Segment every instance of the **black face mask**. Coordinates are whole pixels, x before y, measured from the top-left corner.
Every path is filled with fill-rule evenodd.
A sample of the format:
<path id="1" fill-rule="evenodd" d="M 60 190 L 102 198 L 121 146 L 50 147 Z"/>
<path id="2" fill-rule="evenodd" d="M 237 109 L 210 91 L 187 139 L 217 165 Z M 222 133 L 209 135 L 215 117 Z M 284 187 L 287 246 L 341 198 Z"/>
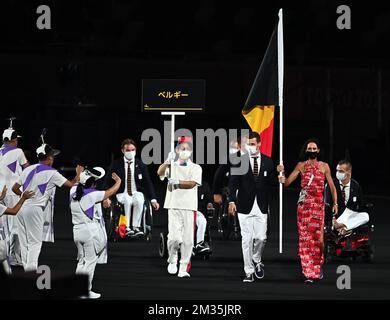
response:
<path id="1" fill-rule="evenodd" d="M 317 158 L 318 156 L 318 152 L 306 151 L 306 158 L 313 160 Z"/>

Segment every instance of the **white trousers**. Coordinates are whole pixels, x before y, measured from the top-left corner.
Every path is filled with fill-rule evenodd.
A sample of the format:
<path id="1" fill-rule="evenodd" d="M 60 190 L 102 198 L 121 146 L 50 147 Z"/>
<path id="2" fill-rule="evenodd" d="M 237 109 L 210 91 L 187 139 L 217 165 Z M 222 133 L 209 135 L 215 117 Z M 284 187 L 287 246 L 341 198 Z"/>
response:
<path id="1" fill-rule="evenodd" d="M 88 275 L 89 285 L 89 290 L 93 289 L 92 288 L 92 283 L 94 275 L 96 265 L 98 262 L 100 256 L 105 248 L 105 241 L 101 238 L 100 225 L 96 222 L 91 222 L 91 223 L 75 225 L 73 228 L 74 241 L 76 245 L 78 252 L 77 256 L 78 262 L 76 269 L 76 274 L 84 274 Z"/>
<path id="2" fill-rule="evenodd" d="M 196 216 L 196 224 L 197 228 L 196 239 L 196 244 L 200 243 L 204 241 L 205 233 L 206 231 L 207 221 L 203 214 L 199 211 L 197 211 Z"/>
<path id="3" fill-rule="evenodd" d="M 139 227 L 141 226 L 142 216 L 144 201 L 144 197 L 143 193 L 137 191 L 136 193 L 135 191 L 131 197 L 128 193 L 121 193 L 116 195 L 118 201 L 124 205 L 126 220 L 127 227 L 130 227 L 131 224 L 133 228 L 135 227 Z M 133 217 L 132 222 L 130 225 L 131 212 L 133 206 Z"/>
<path id="4" fill-rule="evenodd" d="M 261 263 L 263 251 L 266 243 L 267 237 L 267 225 L 268 215 L 262 213 L 259 207 L 256 198 L 255 199 L 251 212 L 248 214 L 244 214 L 238 213 L 238 217 L 240 225 L 242 240 L 242 249 L 244 264 L 244 270 L 246 274 L 252 274 L 255 270 L 253 262 L 257 263 Z"/>
<path id="5" fill-rule="evenodd" d="M 17 217 L 10 215 L 4 215 L 0 219 L 4 219 L 3 220 L 4 231 L 6 235 L 6 239 L 8 248 L 9 262 L 12 265 L 22 265 L 21 252 L 20 243 L 18 235 Z M 20 197 L 16 195 L 7 195 L 3 200 L 5 206 L 9 208 L 13 208 L 17 204 L 20 199 Z"/>
<path id="6" fill-rule="evenodd" d="M 24 204 L 17 215 L 19 238 L 21 249 L 21 255 L 23 267 L 25 271 L 36 271 L 38 266 L 38 261 L 41 249 L 42 244 L 43 230 L 44 219 L 43 218 L 43 208 L 38 206 Z"/>
<path id="7" fill-rule="evenodd" d="M 7 241 L 5 238 L 4 232 L 2 227 L 0 224 L 0 268 L 4 268 L 2 269 L 6 272 L 5 273 L 10 275 L 12 273 L 11 270 L 8 260 L 8 248 Z"/>
<path id="8" fill-rule="evenodd" d="M 179 271 L 184 272 L 184 271 L 188 272 L 191 266 L 190 262 L 192 254 L 193 245 L 194 239 L 194 223 L 195 219 L 196 211 L 179 209 L 168 209 L 168 239 L 167 243 L 168 251 L 168 263 L 177 263 L 178 257 L 178 251 L 180 247 L 181 257 Z"/>
<path id="9" fill-rule="evenodd" d="M 368 213 L 364 212 L 357 212 L 353 211 L 348 208 L 347 207 L 338 219 L 337 218 L 337 223 L 344 224 L 348 230 L 351 230 L 355 228 L 368 222 L 369 221 L 369 217 Z"/>

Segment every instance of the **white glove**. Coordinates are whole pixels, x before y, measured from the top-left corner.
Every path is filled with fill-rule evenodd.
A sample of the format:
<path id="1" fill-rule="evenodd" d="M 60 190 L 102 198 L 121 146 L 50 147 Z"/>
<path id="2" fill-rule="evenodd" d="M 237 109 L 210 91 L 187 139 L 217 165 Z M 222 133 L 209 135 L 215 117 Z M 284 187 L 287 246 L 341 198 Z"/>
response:
<path id="1" fill-rule="evenodd" d="M 173 178 L 169 178 L 168 181 L 168 189 L 169 191 L 173 191 L 177 189 L 179 189 L 179 182 L 180 184 L 179 180 Z"/>
<path id="2" fill-rule="evenodd" d="M 166 164 L 170 164 L 171 162 L 175 160 L 176 156 L 176 153 L 174 152 L 169 152 L 167 158 L 164 163 Z"/>
<path id="3" fill-rule="evenodd" d="M 168 185 L 171 186 L 179 185 L 179 183 L 180 183 L 178 179 L 170 178 L 168 180 Z"/>

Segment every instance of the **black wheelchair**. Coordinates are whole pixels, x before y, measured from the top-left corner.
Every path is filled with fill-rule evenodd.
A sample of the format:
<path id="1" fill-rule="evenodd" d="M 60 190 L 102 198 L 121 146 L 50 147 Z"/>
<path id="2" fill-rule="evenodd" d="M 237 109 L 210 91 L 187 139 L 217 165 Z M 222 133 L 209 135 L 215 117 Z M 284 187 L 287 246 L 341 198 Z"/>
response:
<path id="1" fill-rule="evenodd" d="M 109 200 L 111 200 L 111 204 L 109 208 L 102 208 L 105 221 L 107 236 L 108 240 L 115 242 L 126 240 L 144 239 L 149 243 L 152 239 L 153 214 L 151 205 L 149 199 L 145 198 L 142 217 L 141 226 L 143 233 L 142 235 L 126 235 L 125 226 L 120 226 L 120 217 L 125 214 L 124 205 L 117 200 L 116 196 L 114 196 Z"/>
<path id="2" fill-rule="evenodd" d="M 204 260 L 209 260 L 212 253 L 211 245 L 212 241 L 211 236 L 211 222 L 214 218 L 215 210 L 214 208 L 210 208 L 212 209 L 207 209 L 206 214 L 206 218 L 207 222 L 205 236 L 205 242 L 209 245 L 210 249 L 209 251 L 205 252 L 200 252 L 198 253 L 193 250 L 193 252 L 192 256 L 195 257 L 200 257 Z M 167 245 L 168 237 L 168 232 L 166 231 L 160 233 L 159 250 L 159 256 L 166 259 L 168 258 L 168 249 Z M 195 233 L 194 237 L 196 238 L 196 232 Z M 196 239 L 195 239 L 194 243 L 196 243 Z M 180 254 L 180 249 L 179 251 L 179 256 Z"/>
<path id="3" fill-rule="evenodd" d="M 332 225 L 332 218 L 331 205 L 325 198 L 325 214 L 324 239 L 324 253 L 325 263 L 329 263 L 335 259 L 347 259 L 355 261 L 359 258 L 365 262 L 372 262 L 374 258 L 375 250 L 374 244 L 372 242 L 372 238 L 374 230 L 374 226 L 371 221 L 372 217 L 372 213 L 374 206 L 372 203 L 366 203 L 363 207 L 370 217 L 370 221 L 365 224 L 353 229 L 351 233 L 345 236 L 339 235 L 337 231 L 333 230 Z"/>
<path id="4" fill-rule="evenodd" d="M 233 216 L 228 213 L 229 202 L 227 189 L 223 191 L 223 201 L 221 205 L 219 205 L 217 218 L 218 232 L 222 234 L 223 239 L 227 240 L 230 239 L 237 240 L 241 239 L 240 227 L 238 218 L 237 214 Z"/>

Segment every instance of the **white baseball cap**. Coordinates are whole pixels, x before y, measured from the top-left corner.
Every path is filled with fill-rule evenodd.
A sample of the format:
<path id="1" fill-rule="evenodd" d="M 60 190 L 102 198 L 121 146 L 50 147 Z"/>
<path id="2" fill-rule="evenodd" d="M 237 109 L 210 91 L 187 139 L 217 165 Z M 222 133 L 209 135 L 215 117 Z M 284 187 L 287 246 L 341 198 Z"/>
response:
<path id="1" fill-rule="evenodd" d="M 54 156 L 57 156 L 60 152 L 60 150 L 56 149 L 54 149 L 50 146 L 47 144 L 42 144 L 41 146 L 36 149 L 36 153 L 38 157 L 41 154 L 45 155 L 50 154 Z"/>
<path id="2" fill-rule="evenodd" d="M 93 177 L 96 180 L 98 180 L 105 176 L 105 171 L 103 168 L 99 167 L 95 167 L 91 169 L 86 168 L 80 175 L 80 182 L 82 185 L 86 185 L 85 184 L 89 178 Z"/>
<path id="3" fill-rule="evenodd" d="M 16 138 L 21 138 L 13 128 L 8 128 L 3 131 L 3 136 L 2 134 L 3 141 L 10 141 Z"/>

